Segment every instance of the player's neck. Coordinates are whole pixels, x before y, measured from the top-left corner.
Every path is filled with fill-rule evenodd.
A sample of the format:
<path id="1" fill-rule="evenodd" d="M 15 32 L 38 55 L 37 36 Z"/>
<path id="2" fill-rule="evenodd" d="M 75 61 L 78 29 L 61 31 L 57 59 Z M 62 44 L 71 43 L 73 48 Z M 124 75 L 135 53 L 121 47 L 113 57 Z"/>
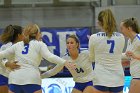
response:
<path id="1" fill-rule="evenodd" d="M 132 43 L 137 34 L 132 32 L 129 36 L 129 37 L 131 40 Z"/>
<path id="2" fill-rule="evenodd" d="M 77 58 L 79 54 L 78 50 L 74 50 L 76 51 L 70 51 L 69 54 L 70 52 L 70 56 L 73 60 L 77 59 Z"/>
<path id="3" fill-rule="evenodd" d="M 14 44 L 20 41 L 18 40 L 16 40 L 12 43 Z"/>

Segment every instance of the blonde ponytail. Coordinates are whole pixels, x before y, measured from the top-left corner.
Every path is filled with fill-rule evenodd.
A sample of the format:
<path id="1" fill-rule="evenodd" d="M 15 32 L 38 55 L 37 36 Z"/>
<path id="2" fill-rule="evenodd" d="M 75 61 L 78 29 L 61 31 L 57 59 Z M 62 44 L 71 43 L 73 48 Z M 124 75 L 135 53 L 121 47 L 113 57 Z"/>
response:
<path id="1" fill-rule="evenodd" d="M 28 25 L 25 27 L 23 35 L 24 35 L 24 41 L 23 39 L 24 44 L 28 44 L 30 41 L 30 40 L 35 39 L 37 38 L 35 38 L 38 32 L 40 32 L 40 30 L 38 26 L 39 25 L 33 24 L 29 24 L 31 25 Z"/>
<path id="2" fill-rule="evenodd" d="M 137 22 L 136 18 L 128 18 L 130 19 L 126 19 L 122 21 L 124 26 L 128 28 L 129 27 L 131 27 L 133 31 L 137 33 L 138 35 L 140 31 L 140 29 L 138 24 L 138 20 Z"/>
<path id="3" fill-rule="evenodd" d="M 114 17 L 110 9 L 106 9 L 106 10 L 101 11 L 98 16 L 98 19 L 101 24 L 102 28 L 104 29 L 108 36 L 109 37 L 111 37 L 114 31 L 116 31 L 116 22 Z"/>

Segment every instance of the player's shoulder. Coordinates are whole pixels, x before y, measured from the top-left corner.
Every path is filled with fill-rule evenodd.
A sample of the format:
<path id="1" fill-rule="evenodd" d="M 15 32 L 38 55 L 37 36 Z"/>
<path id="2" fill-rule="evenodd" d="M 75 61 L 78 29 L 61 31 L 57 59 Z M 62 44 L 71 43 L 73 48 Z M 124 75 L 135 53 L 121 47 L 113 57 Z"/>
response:
<path id="1" fill-rule="evenodd" d="M 70 58 L 70 56 L 68 52 L 61 57 L 64 59 L 69 60 Z"/>
<path id="2" fill-rule="evenodd" d="M 96 34 L 97 37 L 103 37 L 108 35 L 104 32 L 99 32 L 97 33 Z"/>
<path id="3" fill-rule="evenodd" d="M 28 43 L 30 44 L 37 45 L 35 46 L 40 45 L 44 45 L 45 43 L 41 41 L 36 40 L 32 40 Z"/>
<path id="4" fill-rule="evenodd" d="M 104 39 L 105 38 L 106 39 L 107 38 L 107 34 L 104 32 L 97 32 L 99 33 L 92 34 L 90 38 L 91 41 L 95 41 L 92 43 L 95 43 L 99 41 Z"/>
<path id="5" fill-rule="evenodd" d="M 98 38 L 98 35 L 99 37 L 102 32 L 97 32 L 99 33 L 95 33 L 90 36 L 91 41 L 92 40 L 96 40 L 94 39 Z"/>
<path id="6" fill-rule="evenodd" d="M 105 32 L 100 32 L 96 33 L 90 36 L 95 37 L 106 37 L 107 35 L 107 33 Z M 122 33 L 117 32 L 113 32 L 112 36 L 120 37 L 120 36 L 124 37 Z"/>
<path id="7" fill-rule="evenodd" d="M 136 37 L 140 42 L 140 34 L 137 34 Z"/>
<path id="8" fill-rule="evenodd" d="M 91 37 L 93 37 L 104 36 L 105 34 L 105 32 L 98 32 L 91 35 Z"/>
<path id="9" fill-rule="evenodd" d="M 37 41 L 36 39 L 36 43 L 40 44 L 38 45 L 41 46 L 47 46 L 47 44 L 42 41 Z"/>
<path id="10" fill-rule="evenodd" d="M 107 36 L 108 35 L 104 32 L 98 32 L 96 33 L 91 35 L 91 38 L 95 38 L 93 39 L 99 38 L 97 39 L 102 38 L 106 38 Z"/>
<path id="11" fill-rule="evenodd" d="M 118 32 L 114 32 L 112 35 L 112 37 L 117 39 L 124 40 L 125 38 L 123 34 Z"/>
<path id="12" fill-rule="evenodd" d="M 16 47 L 17 47 L 25 44 L 24 43 L 23 41 L 20 41 L 16 43 L 11 46 Z"/>
<path id="13" fill-rule="evenodd" d="M 134 39 L 133 41 L 139 46 L 140 46 L 140 34 L 137 34 Z M 131 42 L 131 40 L 128 41 Z"/>
<path id="14" fill-rule="evenodd" d="M 122 33 L 118 32 L 114 32 L 113 35 L 119 37 L 124 37 L 124 35 Z"/>
<path id="15" fill-rule="evenodd" d="M 80 50 L 80 54 L 86 55 L 90 54 L 89 53 L 88 49 L 84 49 L 86 50 Z"/>
<path id="16" fill-rule="evenodd" d="M 1 50 L 6 50 L 4 49 L 8 48 L 12 46 L 12 42 L 8 42 L 10 43 L 4 44 L 1 46 Z"/>
<path id="17" fill-rule="evenodd" d="M 88 58 L 89 56 L 89 51 L 87 50 L 81 50 L 79 54 L 79 57 L 82 58 Z"/>
<path id="18" fill-rule="evenodd" d="M 32 40 L 28 43 L 30 47 L 31 46 L 37 47 L 44 44 L 42 41 Z M 27 45 L 23 43 L 25 42 L 21 41 L 19 42 L 18 42 L 12 46 L 22 46 Z"/>

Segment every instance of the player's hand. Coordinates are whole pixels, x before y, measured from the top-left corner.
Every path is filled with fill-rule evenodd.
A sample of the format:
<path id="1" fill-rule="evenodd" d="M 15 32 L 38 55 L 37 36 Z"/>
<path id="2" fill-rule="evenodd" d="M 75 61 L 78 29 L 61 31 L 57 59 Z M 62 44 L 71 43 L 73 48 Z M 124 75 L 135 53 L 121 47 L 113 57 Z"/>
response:
<path id="1" fill-rule="evenodd" d="M 127 57 L 128 56 L 130 58 L 137 59 L 136 55 L 132 52 L 130 51 L 128 51 L 125 53 Z"/>
<path id="2" fill-rule="evenodd" d="M 19 67 L 21 66 L 17 64 L 17 61 L 13 61 L 15 62 L 8 62 L 4 65 L 9 68 L 11 69 L 9 70 L 13 70 L 21 68 Z"/>
<path id="3" fill-rule="evenodd" d="M 66 68 L 74 70 L 76 69 L 76 64 L 75 63 L 66 61 L 65 66 Z"/>

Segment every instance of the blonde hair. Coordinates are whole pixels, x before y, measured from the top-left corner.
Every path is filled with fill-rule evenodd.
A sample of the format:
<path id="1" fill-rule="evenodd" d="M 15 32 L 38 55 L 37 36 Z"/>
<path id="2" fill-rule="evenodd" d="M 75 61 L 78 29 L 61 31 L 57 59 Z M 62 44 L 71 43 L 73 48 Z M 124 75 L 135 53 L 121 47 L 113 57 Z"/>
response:
<path id="1" fill-rule="evenodd" d="M 110 9 L 106 9 L 106 10 L 101 11 L 98 16 L 98 20 L 101 24 L 102 28 L 104 29 L 108 36 L 109 37 L 111 37 L 114 31 L 116 31 L 117 27 L 116 29 L 116 21 L 113 15 L 113 14 Z"/>
<path id="2" fill-rule="evenodd" d="M 140 31 L 138 23 L 136 19 L 137 18 L 128 18 L 130 19 L 126 19 L 122 21 L 124 26 L 128 28 L 129 27 L 131 27 L 133 31 L 137 33 L 137 35 Z"/>
<path id="3" fill-rule="evenodd" d="M 24 41 L 23 39 L 24 43 L 24 44 L 28 44 L 32 39 L 36 39 L 36 34 L 37 36 L 38 32 L 40 32 L 39 26 L 36 24 L 29 24 L 31 25 L 27 25 L 24 29 L 23 33 L 24 37 Z"/>

